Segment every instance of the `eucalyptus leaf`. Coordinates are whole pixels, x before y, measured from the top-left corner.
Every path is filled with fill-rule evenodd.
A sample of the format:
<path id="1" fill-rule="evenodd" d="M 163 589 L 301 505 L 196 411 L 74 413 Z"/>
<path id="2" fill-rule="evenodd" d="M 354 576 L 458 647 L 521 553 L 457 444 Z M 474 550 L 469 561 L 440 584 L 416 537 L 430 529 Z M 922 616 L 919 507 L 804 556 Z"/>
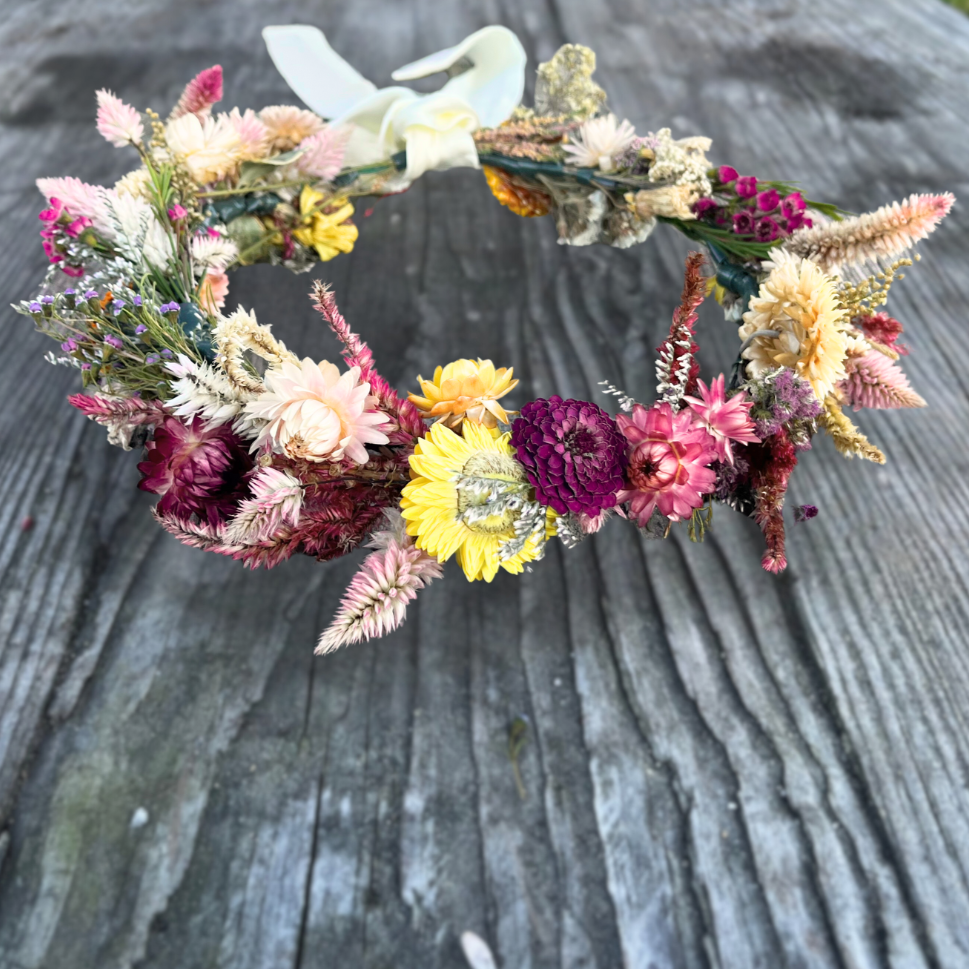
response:
<path id="1" fill-rule="evenodd" d="M 248 265 L 259 261 L 267 255 L 270 248 L 266 229 L 261 220 L 251 215 L 244 215 L 230 221 L 226 227 L 227 234 L 237 245 L 240 255 L 239 262 L 243 265 Z"/>
<path id="2" fill-rule="evenodd" d="M 260 161 L 246 161 L 241 164 L 238 187 L 246 187 L 253 184 L 272 173 L 274 169 L 292 163 L 304 153 L 305 149 L 297 148 Z"/>

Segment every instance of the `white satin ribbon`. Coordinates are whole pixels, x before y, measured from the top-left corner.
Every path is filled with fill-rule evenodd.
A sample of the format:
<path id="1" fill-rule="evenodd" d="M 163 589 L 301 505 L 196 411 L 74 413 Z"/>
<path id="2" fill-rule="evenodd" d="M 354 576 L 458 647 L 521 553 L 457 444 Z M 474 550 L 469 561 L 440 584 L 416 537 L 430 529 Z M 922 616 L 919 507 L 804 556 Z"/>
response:
<path id="1" fill-rule="evenodd" d="M 311 109 L 335 125 L 352 125 L 344 163 L 351 167 L 385 160 L 403 148 L 407 151 L 406 179 L 411 182 L 426 171 L 460 167 L 480 167 L 472 134 L 480 127 L 493 127 L 505 121 L 520 102 L 524 88 L 525 51 L 515 34 L 503 26 L 489 26 L 473 33 L 456 46 L 432 54 L 392 72 L 393 80 L 412 80 L 447 70 L 466 59 L 472 66 L 448 80 L 439 91 L 424 95 L 402 86 L 378 89 L 333 50 L 318 27 L 292 25 L 264 27 L 263 36 L 272 60 L 291 88 Z"/>

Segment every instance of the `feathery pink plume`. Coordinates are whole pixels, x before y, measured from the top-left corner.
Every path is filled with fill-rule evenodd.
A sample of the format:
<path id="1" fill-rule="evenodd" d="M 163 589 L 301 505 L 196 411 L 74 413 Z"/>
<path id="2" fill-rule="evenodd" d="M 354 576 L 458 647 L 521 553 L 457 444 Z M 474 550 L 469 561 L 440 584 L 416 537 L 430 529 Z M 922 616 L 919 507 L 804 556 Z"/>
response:
<path id="1" fill-rule="evenodd" d="M 133 107 L 124 103 L 111 92 L 105 89 L 96 91 L 98 106 L 96 126 L 99 132 L 108 142 L 118 147 L 122 147 L 129 144 L 140 144 L 143 138 L 144 130 L 139 112 Z"/>
<path id="2" fill-rule="evenodd" d="M 250 490 L 255 497 L 241 502 L 237 513 L 227 524 L 225 535 L 226 543 L 234 545 L 252 545 L 271 540 L 274 534 L 284 525 L 296 526 L 298 522 L 303 492 L 300 480 L 284 471 L 268 466 L 260 470 L 250 483 Z"/>
<path id="3" fill-rule="evenodd" d="M 905 345 L 897 343 L 898 337 L 903 333 L 903 327 L 901 323 L 883 311 L 873 314 L 866 314 L 853 318 L 852 323 L 860 328 L 868 340 L 887 346 L 900 355 L 908 355 L 909 351 Z"/>
<path id="4" fill-rule="evenodd" d="M 926 401 L 912 389 L 906 376 L 899 365 L 878 351 L 871 350 L 861 356 L 849 356 L 846 361 L 846 378 L 839 384 L 839 388 L 855 411 L 862 408 L 877 409 L 889 409 L 919 407 L 926 407 Z"/>
<path id="5" fill-rule="evenodd" d="M 342 355 L 349 367 L 360 366 L 360 381 L 370 383 L 372 397 L 376 398 L 379 408 L 396 420 L 400 429 L 389 434 L 391 444 L 410 444 L 416 438 L 425 436 L 425 425 L 417 408 L 407 399 L 401 400 L 393 389 L 376 371 L 372 353 L 366 343 L 350 329 L 345 319 L 340 313 L 332 289 L 316 280 L 311 295 L 314 308 L 321 314 L 344 347 Z"/>
<path id="6" fill-rule="evenodd" d="M 111 213 L 108 203 L 110 192 L 102 187 L 85 183 L 74 177 L 62 177 L 58 178 L 41 178 L 36 180 L 37 187 L 49 202 L 56 198 L 67 213 L 74 217 L 86 217 L 92 219 L 95 227 L 101 234 L 110 235 L 112 231 Z"/>
<path id="7" fill-rule="evenodd" d="M 222 523 L 212 524 L 200 520 L 182 519 L 171 512 L 161 513 L 156 506 L 152 511 L 153 516 L 164 529 L 183 543 L 191 547 L 224 555 L 235 557 L 242 551 L 242 546 L 231 546 L 225 543 L 224 539 L 226 524 Z"/>
<path id="8" fill-rule="evenodd" d="M 951 192 L 937 195 L 914 194 L 901 202 L 894 202 L 869 213 L 796 231 L 784 244 L 783 248 L 799 256 L 811 259 L 826 273 L 836 273 L 846 266 L 878 265 L 894 258 L 930 234 L 951 209 L 956 197 Z"/>
<path id="9" fill-rule="evenodd" d="M 674 313 L 669 335 L 662 345 L 657 348 L 658 358 L 656 366 L 658 399 L 668 402 L 677 410 L 684 395 L 696 393 L 699 364 L 695 356 L 699 348 L 693 338 L 693 328 L 697 320 L 697 310 L 705 297 L 704 281 L 700 272 L 704 257 L 702 253 L 692 252 L 687 256 L 681 303 Z"/>
<path id="10" fill-rule="evenodd" d="M 221 65 L 216 65 L 198 73 L 186 86 L 169 119 L 173 120 L 188 114 L 195 114 L 203 118 L 210 114 L 212 106 L 223 98 L 223 77 Z"/>
<path id="11" fill-rule="evenodd" d="M 159 424 L 170 414 L 163 404 L 158 400 L 147 401 L 138 397 L 114 398 L 98 395 L 75 394 L 68 397 L 69 403 L 91 419 L 102 425 L 111 426 L 115 424 L 125 424 L 134 426 L 148 424 Z"/>
<path id="12" fill-rule="evenodd" d="M 406 533 L 403 520 L 397 512 L 389 509 L 386 513 L 391 525 L 390 529 L 375 533 L 370 544 L 379 548 L 365 559 L 349 586 L 333 621 L 321 637 L 315 652 L 324 655 L 344 645 L 385 635 L 400 626 L 404 620 L 408 603 L 416 598 L 417 592 L 432 580 L 442 575 L 442 569 L 437 560 L 418 548 Z"/>
<path id="13" fill-rule="evenodd" d="M 303 174 L 327 181 L 333 179 L 340 171 L 347 144 L 352 131 L 350 126 L 335 128 L 327 126 L 321 131 L 303 140 L 299 147 L 305 151 L 297 161 L 297 167 Z"/>
<path id="14" fill-rule="evenodd" d="M 786 569 L 785 532 L 783 508 L 790 477 L 797 463 L 797 453 L 785 427 L 779 430 L 761 446 L 754 445 L 749 448 L 747 453 L 753 460 L 755 456 L 760 459 L 752 469 L 751 484 L 755 499 L 755 508 L 752 516 L 761 528 L 765 538 L 767 547 L 762 557 L 762 568 L 776 574 Z"/>

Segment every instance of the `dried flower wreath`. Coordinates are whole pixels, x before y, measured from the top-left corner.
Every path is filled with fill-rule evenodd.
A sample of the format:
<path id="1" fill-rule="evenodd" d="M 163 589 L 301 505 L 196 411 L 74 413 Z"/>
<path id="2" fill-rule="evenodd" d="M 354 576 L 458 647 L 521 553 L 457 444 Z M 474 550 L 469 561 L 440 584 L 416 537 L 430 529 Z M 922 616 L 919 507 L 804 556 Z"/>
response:
<path id="1" fill-rule="evenodd" d="M 606 110 L 606 93 L 593 81 L 594 53 L 568 44 L 538 70 L 534 108 L 521 107 L 526 54 L 506 28 L 486 27 L 457 45 L 394 72 L 401 81 L 445 71 L 450 79 L 438 92 L 421 95 L 403 86 L 379 90 L 338 56 L 315 27 L 267 27 L 269 54 L 309 110 L 288 106 L 212 114 L 222 94 L 221 67 L 206 69 L 189 83 L 167 121 L 137 111 L 104 89 L 98 92 L 97 129 L 111 144 L 137 150 L 141 164 L 109 189 L 68 177 L 39 179 L 43 245 L 51 264 L 41 295 L 15 307 L 61 344 L 50 362 L 80 369 L 84 390 L 69 402 L 108 429 L 111 443 L 146 449 L 140 487 L 161 496 L 153 513 L 164 528 L 188 545 L 270 568 L 298 551 L 328 560 L 369 541 L 374 550 L 363 562 L 317 651 L 384 634 L 402 623 L 407 605 L 453 555 L 469 580 L 492 580 L 499 568 L 519 574 L 555 536 L 570 548 L 615 512 L 654 537 L 665 537 L 678 521 L 699 541 L 718 501 L 756 519 L 766 539 L 763 567 L 775 573 L 786 567 L 783 507 L 790 474 L 818 428 L 826 429 L 842 453 L 883 463 L 883 456 L 850 421 L 843 409 L 923 407 L 899 366 L 901 324 L 882 309 L 907 251 L 949 212 L 953 195 L 917 195 L 860 217 L 805 198 L 792 186 L 709 165 L 707 138 L 672 139 L 669 129 L 641 136 Z M 344 321 L 328 288 L 315 284 L 313 303 L 341 342 L 347 368 L 297 357 L 242 308 L 223 316 L 230 268 L 266 261 L 300 272 L 354 248 L 353 198 L 398 193 L 426 171 L 457 166 L 481 168 L 497 200 L 521 216 L 554 215 L 561 244 L 630 246 L 642 242 L 663 221 L 704 247 L 687 258 L 683 294 L 657 359 L 657 401 L 646 407 L 603 382 L 621 406 L 615 418 L 595 403 L 554 396 L 525 403 L 517 417 L 500 403 L 519 381 L 489 360 L 456 360 L 417 380 L 421 391 L 401 398 L 376 371 L 370 350 Z M 711 292 L 739 328 L 740 350 L 730 379 L 700 380 L 694 329 L 699 304 Z M 801 505 L 794 518 L 811 518 L 818 509 Z"/>

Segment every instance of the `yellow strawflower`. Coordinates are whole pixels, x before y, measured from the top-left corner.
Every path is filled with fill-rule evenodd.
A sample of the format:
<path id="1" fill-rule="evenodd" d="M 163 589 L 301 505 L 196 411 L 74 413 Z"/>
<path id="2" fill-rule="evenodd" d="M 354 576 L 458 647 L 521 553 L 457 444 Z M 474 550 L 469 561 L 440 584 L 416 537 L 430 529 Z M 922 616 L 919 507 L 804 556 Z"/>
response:
<path id="1" fill-rule="evenodd" d="M 513 378 L 513 368 L 495 368 L 491 360 L 479 360 L 461 359 L 435 369 L 433 381 L 417 376 L 424 397 L 410 393 L 409 398 L 425 417 L 438 417 L 447 427 L 459 427 L 464 417 L 490 428 L 496 428 L 498 422 L 509 423 L 508 414 L 497 401 L 515 387 L 519 381 Z"/>
<path id="2" fill-rule="evenodd" d="M 302 244 L 316 249 L 321 261 L 328 261 L 340 253 L 352 251 L 359 234 L 358 229 L 354 224 L 344 224 L 353 215 L 354 209 L 353 205 L 344 199 L 333 200 L 332 205 L 337 207 L 332 211 L 327 212 L 315 207 L 327 197 L 307 184 L 301 191 L 299 205 L 303 226 L 293 232 L 294 238 Z"/>
<path id="3" fill-rule="evenodd" d="M 442 562 L 455 555 L 470 582 L 481 578 L 490 583 L 500 567 L 514 574 L 521 573 L 525 563 L 541 556 L 541 542 L 530 537 L 520 552 L 502 561 L 500 555 L 501 541 L 513 539 L 519 511 L 493 499 L 494 492 L 505 495 L 521 494 L 523 498 L 531 498 L 531 492 L 524 470 L 514 458 L 507 433 L 496 438 L 482 425 L 469 421 L 464 424 L 462 437 L 441 423 L 433 425 L 426 437 L 418 441 L 410 462 L 413 479 L 403 490 L 401 507 L 408 534 L 414 536 L 416 545 Z M 493 486 L 492 495 L 460 485 L 469 480 Z M 488 515 L 488 504 L 496 510 Z"/>

